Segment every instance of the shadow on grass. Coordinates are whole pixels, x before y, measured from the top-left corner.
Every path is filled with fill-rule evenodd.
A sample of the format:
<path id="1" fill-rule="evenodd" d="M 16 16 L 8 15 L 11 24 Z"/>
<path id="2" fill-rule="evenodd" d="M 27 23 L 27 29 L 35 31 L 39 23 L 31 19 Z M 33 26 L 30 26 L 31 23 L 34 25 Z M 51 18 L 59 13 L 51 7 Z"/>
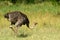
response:
<path id="1" fill-rule="evenodd" d="M 19 34 L 21 35 L 17 35 L 17 37 L 20 37 L 25 38 L 29 36 L 28 34 Z"/>

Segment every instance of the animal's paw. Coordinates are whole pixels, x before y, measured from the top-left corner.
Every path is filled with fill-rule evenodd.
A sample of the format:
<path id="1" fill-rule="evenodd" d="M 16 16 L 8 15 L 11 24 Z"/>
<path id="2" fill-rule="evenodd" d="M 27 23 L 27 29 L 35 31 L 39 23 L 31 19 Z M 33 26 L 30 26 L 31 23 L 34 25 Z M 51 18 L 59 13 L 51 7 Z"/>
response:
<path id="1" fill-rule="evenodd" d="M 11 28 L 12 28 L 12 26 L 8 27 Z"/>

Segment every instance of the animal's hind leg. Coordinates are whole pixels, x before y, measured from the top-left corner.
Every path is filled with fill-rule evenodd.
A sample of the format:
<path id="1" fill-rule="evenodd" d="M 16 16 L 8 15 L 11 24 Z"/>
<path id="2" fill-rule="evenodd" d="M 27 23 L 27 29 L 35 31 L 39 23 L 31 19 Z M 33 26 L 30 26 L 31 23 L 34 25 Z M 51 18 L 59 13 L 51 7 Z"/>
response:
<path id="1" fill-rule="evenodd" d="M 23 21 L 20 20 L 16 22 L 15 26 L 16 26 L 15 31 L 18 35 L 18 29 L 20 25 L 21 28 L 22 24 Z"/>
<path id="2" fill-rule="evenodd" d="M 29 29 L 30 28 L 29 25 L 29 23 L 26 23 L 26 25 Z"/>

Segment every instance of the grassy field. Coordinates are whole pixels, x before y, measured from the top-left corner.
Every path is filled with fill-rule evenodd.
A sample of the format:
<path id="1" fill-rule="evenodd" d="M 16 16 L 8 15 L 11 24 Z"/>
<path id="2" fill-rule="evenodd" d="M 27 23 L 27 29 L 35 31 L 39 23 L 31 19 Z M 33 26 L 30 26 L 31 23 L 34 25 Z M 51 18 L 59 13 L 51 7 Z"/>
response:
<path id="1" fill-rule="evenodd" d="M 43 2 L 45 3 L 37 4 L 32 4 L 26 5 L 22 4 L 14 5 L 7 5 L 9 6 L 5 5 L 1 5 L 0 8 L 0 40 L 60 40 L 60 6 L 56 5 L 53 5 L 53 4 L 49 2 L 50 3 L 47 2 Z M 3 16 L 5 13 L 12 11 L 20 11 L 26 14 L 28 17 L 30 21 L 30 28 L 35 22 L 39 23 L 31 30 L 29 29 L 24 25 L 20 28 L 19 29 L 19 34 L 17 37 L 11 29 L 9 29 L 10 22 L 6 20 Z"/>

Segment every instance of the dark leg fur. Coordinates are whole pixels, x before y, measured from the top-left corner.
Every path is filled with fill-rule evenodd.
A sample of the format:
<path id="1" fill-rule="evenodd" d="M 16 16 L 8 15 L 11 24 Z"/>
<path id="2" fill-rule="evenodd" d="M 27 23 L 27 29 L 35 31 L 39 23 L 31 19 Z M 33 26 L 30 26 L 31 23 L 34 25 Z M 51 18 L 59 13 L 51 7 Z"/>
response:
<path id="1" fill-rule="evenodd" d="M 26 23 L 26 25 L 29 29 L 29 23 Z"/>

